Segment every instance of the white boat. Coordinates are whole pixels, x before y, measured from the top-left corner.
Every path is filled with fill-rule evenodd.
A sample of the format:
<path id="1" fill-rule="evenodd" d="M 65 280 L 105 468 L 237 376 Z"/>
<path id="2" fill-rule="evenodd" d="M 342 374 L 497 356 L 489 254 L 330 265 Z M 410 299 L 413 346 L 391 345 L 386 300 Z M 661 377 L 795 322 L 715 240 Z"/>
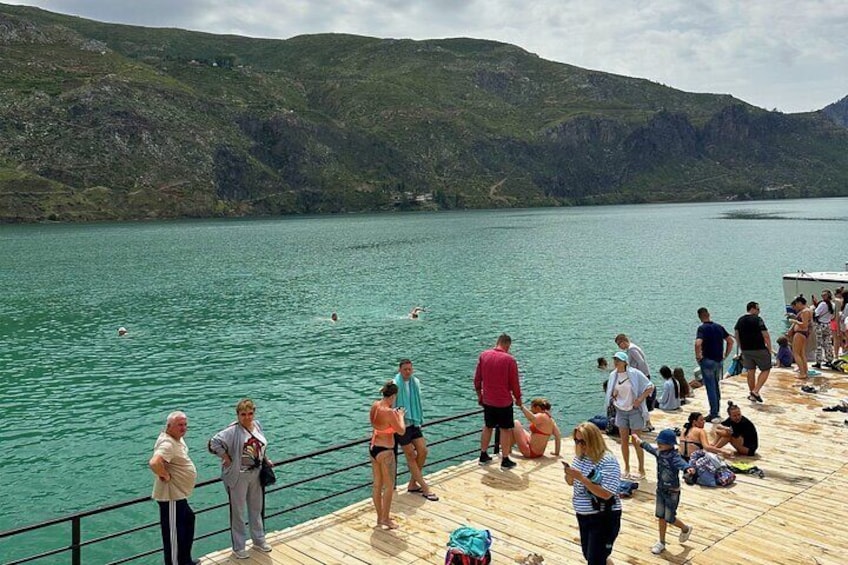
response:
<path id="1" fill-rule="evenodd" d="M 807 272 L 800 270 L 795 273 L 783 274 L 783 287 L 785 303 L 787 307 L 797 295 L 803 295 L 812 305 L 812 296 L 821 297 L 821 290 L 828 289 L 834 292 L 837 288 L 848 286 L 848 263 L 846 263 L 845 271 L 823 272 Z"/>

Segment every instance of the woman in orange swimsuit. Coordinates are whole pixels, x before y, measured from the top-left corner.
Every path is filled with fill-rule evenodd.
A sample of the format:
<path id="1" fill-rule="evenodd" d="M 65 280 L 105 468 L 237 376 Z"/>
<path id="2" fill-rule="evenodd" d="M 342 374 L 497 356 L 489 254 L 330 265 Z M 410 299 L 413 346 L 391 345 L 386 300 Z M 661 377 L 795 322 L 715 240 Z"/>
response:
<path id="1" fill-rule="evenodd" d="M 378 516 L 377 525 L 392 529 L 396 529 L 399 525 L 391 519 L 390 513 L 391 504 L 395 488 L 394 482 L 396 461 L 394 452 L 395 440 L 395 434 L 401 435 L 405 432 L 404 415 L 404 408 L 393 409 L 399 387 L 392 381 L 388 381 L 381 389 L 382 399 L 373 403 L 370 410 L 370 419 L 373 431 L 369 449 L 373 475 L 372 498 Z"/>
<path id="2" fill-rule="evenodd" d="M 545 398 L 534 398 L 531 402 L 531 406 L 529 410 L 522 404 L 520 408 L 530 423 L 529 431 L 524 429 L 520 421 L 515 420 L 514 439 L 519 450 L 525 458 L 537 458 L 543 456 L 551 435 L 555 438 L 554 456 L 560 456 L 561 437 L 559 429 L 550 414 L 551 405 Z"/>

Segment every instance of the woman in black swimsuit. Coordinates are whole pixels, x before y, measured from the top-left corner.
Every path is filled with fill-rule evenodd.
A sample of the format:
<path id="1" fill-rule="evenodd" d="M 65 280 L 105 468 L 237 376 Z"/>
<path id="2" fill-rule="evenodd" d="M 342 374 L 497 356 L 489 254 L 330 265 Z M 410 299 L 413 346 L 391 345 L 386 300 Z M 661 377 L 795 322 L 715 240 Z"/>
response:
<path id="1" fill-rule="evenodd" d="M 702 413 L 698 412 L 691 412 L 681 437 L 681 447 L 680 452 L 683 458 L 688 460 L 695 451 L 699 450 L 703 450 L 720 455 L 724 457 L 731 457 L 733 453 L 712 446 L 704 428 L 705 424 L 705 419 Z"/>
<path id="2" fill-rule="evenodd" d="M 806 354 L 807 342 L 810 332 L 812 319 L 812 313 L 807 307 L 807 300 L 802 296 L 798 296 L 792 301 L 791 305 L 796 313 L 796 318 L 790 320 L 792 326 L 787 335 L 791 340 L 794 358 L 799 370 L 798 379 L 806 379 L 808 375 L 807 356 Z"/>
<path id="3" fill-rule="evenodd" d="M 399 526 L 390 518 L 390 510 L 395 486 L 394 482 L 396 461 L 393 448 L 395 444 L 395 434 L 403 435 L 405 431 L 404 416 L 404 408 L 393 409 L 397 397 L 398 387 L 393 381 L 388 381 L 381 389 L 382 399 L 371 404 L 370 419 L 373 430 L 372 437 L 369 448 L 373 475 L 372 498 L 378 517 L 377 525 L 391 529 L 395 529 Z"/>

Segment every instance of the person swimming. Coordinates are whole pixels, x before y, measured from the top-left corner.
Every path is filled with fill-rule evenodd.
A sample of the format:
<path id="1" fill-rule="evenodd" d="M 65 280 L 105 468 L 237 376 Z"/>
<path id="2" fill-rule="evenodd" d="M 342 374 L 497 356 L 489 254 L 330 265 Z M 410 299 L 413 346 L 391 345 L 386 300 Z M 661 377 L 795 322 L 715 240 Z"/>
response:
<path id="1" fill-rule="evenodd" d="M 336 312 L 332 312 L 331 317 L 331 321 L 333 322 L 337 322 L 338 320 L 338 316 Z"/>
<path id="2" fill-rule="evenodd" d="M 411 311 L 409 315 L 410 319 L 417 319 L 419 318 L 419 314 L 425 312 L 425 308 L 416 306 Z"/>
<path id="3" fill-rule="evenodd" d="M 124 327 L 123 326 L 118 328 L 117 332 L 119 337 L 125 336 L 128 332 L 128 330 Z"/>

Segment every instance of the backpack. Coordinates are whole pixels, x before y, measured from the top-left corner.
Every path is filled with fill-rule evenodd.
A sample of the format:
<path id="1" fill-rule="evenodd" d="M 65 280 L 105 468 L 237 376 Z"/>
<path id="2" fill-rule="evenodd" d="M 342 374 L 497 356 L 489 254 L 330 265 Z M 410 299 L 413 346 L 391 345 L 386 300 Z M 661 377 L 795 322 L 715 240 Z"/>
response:
<path id="1" fill-rule="evenodd" d="M 491 563 L 491 554 L 489 550 L 492 540 L 490 530 L 482 530 L 466 526 L 462 526 L 451 533 L 445 558 L 445 565 L 487 565 Z"/>
<path id="2" fill-rule="evenodd" d="M 445 565 L 489 565 L 491 562 L 491 554 L 488 550 L 483 557 L 477 557 L 466 554 L 456 549 L 448 549 L 445 560 Z"/>
<path id="3" fill-rule="evenodd" d="M 724 465 L 716 474 L 716 483 L 721 486 L 728 486 L 732 484 L 736 480 L 736 476 L 732 470 L 728 466 Z"/>

